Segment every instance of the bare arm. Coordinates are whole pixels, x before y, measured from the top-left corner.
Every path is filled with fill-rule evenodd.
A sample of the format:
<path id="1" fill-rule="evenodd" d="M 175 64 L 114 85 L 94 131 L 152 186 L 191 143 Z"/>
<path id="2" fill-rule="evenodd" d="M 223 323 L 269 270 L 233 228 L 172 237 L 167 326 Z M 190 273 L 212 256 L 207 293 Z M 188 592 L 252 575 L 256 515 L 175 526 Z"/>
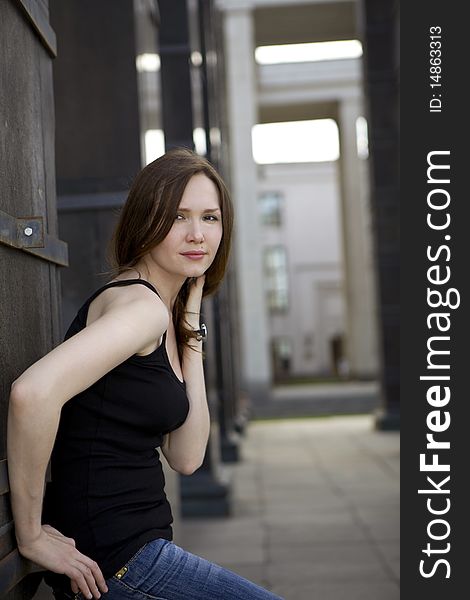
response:
<path id="1" fill-rule="evenodd" d="M 207 400 L 202 357 L 202 342 L 191 339 L 190 344 L 196 351 L 185 347 L 183 352 L 182 369 L 188 399 L 190 407 L 188 415 L 184 423 L 177 429 L 165 435 L 162 451 L 171 467 L 182 474 L 191 474 L 200 467 L 203 461 L 210 431 L 210 417 Z M 186 319 L 191 327 L 199 330 L 199 317 L 196 313 L 200 312 L 202 292 L 205 276 L 201 276 L 191 289 L 186 308 L 187 312 Z"/>
<path id="2" fill-rule="evenodd" d="M 159 299 L 157 309 L 155 297 L 132 290 L 111 304 L 103 315 L 86 328 L 64 342 L 31 366 L 13 383 L 10 398 L 7 448 L 12 507 L 19 552 L 45 568 L 70 576 L 75 593 L 79 589 L 89 598 L 91 590 L 98 598 L 97 582 L 103 592 L 104 581 L 98 566 L 74 548 L 73 541 L 40 524 L 46 469 L 57 431 L 61 408 L 68 400 L 91 385 L 116 366 L 160 337 L 168 323 L 168 313 Z"/>

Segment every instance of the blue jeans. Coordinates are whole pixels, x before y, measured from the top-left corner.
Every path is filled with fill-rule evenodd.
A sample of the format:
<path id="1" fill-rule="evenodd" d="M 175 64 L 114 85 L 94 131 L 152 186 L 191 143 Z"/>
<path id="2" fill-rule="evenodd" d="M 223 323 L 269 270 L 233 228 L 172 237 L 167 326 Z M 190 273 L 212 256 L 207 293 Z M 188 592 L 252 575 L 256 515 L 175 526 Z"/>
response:
<path id="1" fill-rule="evenodd" d="M 185 550 L 174 543 L 160 538 L 146 544 L 136 553 L 119 573 L 106 581 L 110 592 L 102 596 L 104 600 L 255 600 L 283 600 L 274 594 L 229 570 Z"/>
<path id="2" fill-rule="evenodd" d="M 106 580 L 109 591 L 102 595 L 102 600 L 284 600 L 278 596 L 231 571 L 183 549 L 174 543 L 165 539 L 159 538 L 144 545 L 139 550 L 117 574 Z M 83 598 L 82 593 L 77 598 Z"/>

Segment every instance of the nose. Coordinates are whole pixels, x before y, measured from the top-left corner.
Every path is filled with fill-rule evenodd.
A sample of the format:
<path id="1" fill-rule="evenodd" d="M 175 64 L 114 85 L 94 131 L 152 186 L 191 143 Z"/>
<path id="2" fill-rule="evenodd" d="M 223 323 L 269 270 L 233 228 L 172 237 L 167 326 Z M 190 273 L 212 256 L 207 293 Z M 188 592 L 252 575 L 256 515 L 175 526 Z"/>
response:
<path id="1" fill-rule="evenodd" d="M 190 225 L 188 230 L 187 237 L 188 241 L 193 241 L 197 243 L 201 243 L 204 239 L 204 237 L 201 226 L 200 222 L 195 218 Z"/>

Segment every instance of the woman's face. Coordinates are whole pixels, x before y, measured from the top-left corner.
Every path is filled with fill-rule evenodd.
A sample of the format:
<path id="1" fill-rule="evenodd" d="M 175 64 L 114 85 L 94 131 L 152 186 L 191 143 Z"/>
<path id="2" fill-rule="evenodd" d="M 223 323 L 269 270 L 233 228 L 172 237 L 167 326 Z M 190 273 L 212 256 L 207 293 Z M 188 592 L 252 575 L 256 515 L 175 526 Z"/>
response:
<path id="1" fill-rule="evenodd" d="M 197 277 L 205 273 L 212 263 L 216 255 L 222 236 L 222 218 L 217 188 L 211 179 L 201 173 L 191 177 L 185 189 L 172 227 L 164 240 L 150 251 L 151 258 L 160 268 L 172 274 L 187 277 Z"/>

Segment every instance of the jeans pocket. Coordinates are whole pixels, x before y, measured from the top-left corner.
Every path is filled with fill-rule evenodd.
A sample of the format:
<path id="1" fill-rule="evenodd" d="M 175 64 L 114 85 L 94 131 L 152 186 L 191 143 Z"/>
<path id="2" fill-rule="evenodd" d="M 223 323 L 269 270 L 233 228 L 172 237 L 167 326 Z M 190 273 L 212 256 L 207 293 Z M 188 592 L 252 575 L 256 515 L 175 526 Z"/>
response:
<path id="1" fill-rule="evenodd" d="M 113 578 L 115 578 L 119 580 L 123 580 L 122 579 L 128 571 L 132 563 L 136 560 L 146 547 L 149 543 L 145 543 L 144 545 L 140 547 L 134 555 L 127 561 L 125 565 L 114 574 Z"/>
<path id="2" fill-rule="evenodd" d="M 165 576 L 168 558 L 165 549 L 174 544 L 164 538 L 159 538 L 146 543 L 126 564 L 126 565 L 111 578 L 112 582 L 119 583 L 124 586 L 129 590 L 137 591 L 146 593 L 148 598 L 154 598 L 150 590 L 159 580 Z"/>

